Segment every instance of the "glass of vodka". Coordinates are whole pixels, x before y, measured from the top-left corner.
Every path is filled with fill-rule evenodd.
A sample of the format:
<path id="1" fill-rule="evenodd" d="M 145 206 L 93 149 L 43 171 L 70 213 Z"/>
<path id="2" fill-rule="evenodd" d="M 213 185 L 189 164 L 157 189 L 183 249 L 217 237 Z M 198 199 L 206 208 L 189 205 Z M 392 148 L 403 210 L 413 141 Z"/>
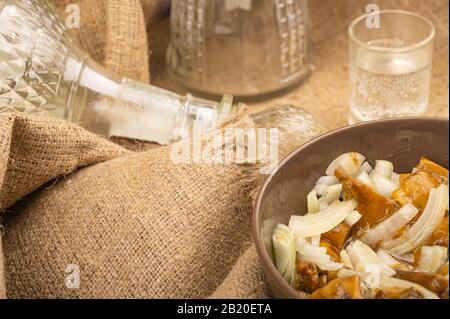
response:
<path id="1" fill-rule="evenodd" d="M 358 122 L 383 118 L 409 116 L 420 116 L 426 112 L 428 105 L 435 28 L 429 20 L 415 13 L 398 10 L 383 10 L 364 15 L 353 21 L 348 29 L 349 41 L 350 108 L 349 117 L 349 124 Z"/>

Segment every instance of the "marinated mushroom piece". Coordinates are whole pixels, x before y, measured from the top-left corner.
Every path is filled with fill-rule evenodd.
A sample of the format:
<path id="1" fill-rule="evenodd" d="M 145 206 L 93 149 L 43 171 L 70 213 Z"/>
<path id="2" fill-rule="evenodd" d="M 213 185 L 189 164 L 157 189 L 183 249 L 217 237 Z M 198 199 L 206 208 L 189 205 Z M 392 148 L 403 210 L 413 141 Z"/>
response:
<path id="1" fill-rule="evenodd" d="M 449 217 L 447 216 L 446 215 L 440 224 L 433 233 L 426 241 L 424 244 L 426 246 L 432 246 L 436 245 L 438 246 L 449 247 L 448 243 L 449 241 Z"/>
<path id="2" fill-rule="evenodd" d="M 443 276 L 439 274 L 430 273 L 413 271 L 409 271 L 397 270 L 395 277 L 401 279 L 411 282 L 415 283 L 421 286 L 438 295 L 442 295 L 448 287 L 448 280 Z"/>
<path id="3" fill-rule="evenodd" d="M 327 280 L 324 285 L 324 287 L 327 282 L 330 282 L 336 279 L 337 278 L 338 278 L 339 271 L 327 271 L 326 274 L 326 278 Z"/>
<path id="4" fill-rule="evenodd" d="M 414 253 L 415 258 L 415 266 L 416 270 L 423 272 L 437 273 L 443 266 L 446 262 L 448 258 L 448 250 L 446 247 L 438 246 L 423 246 Z"/>
<path id="5" fill-rule="evenodd" d="M 321 239 L 328 242 L 334 246 L 337 250 L 337 255 L 342 250 L 345 244 L 350 237 L 351 233 L 351 227 L 344 223 L 340 224 L 329 231 L 324 233 L 321 235 Z"/>
<path id="6" fill-rule="evenodd" d="M 397 201 L 389 199 L 377 193 L 374 189 L 346 173 L 342 170 L 338 169 L 336 171 L 336 177 L 343 183 L 344 197 L 347 198 L 351 198 L 357 201 L 358 205 L 356 209 L 361 215 L 361 217 L 355 225 L 357 230 L 370 228 L 391 215 L 399 209 L 400 205 Z"/>
<path id="7" fill-rule="evenodd" d="M 326 277 L 324 281 L 319 274 L 319 270 L 317 266 L 310 262 L 297 262 L 296 267 L 297 271 L 295 277 L 295 289 L 303 291 L 307 293 L 311 293 L 318 289 L 326 284 Z"/>
<path id="8" fill-rule="evenodd" d="M 426 168 L 430 171 L 431 171 L 434 176 L 442 183 L 444 183 L 448 184 L 449 173 L 448 169 L 447 169 L 436 163 L 424 157 L 421 157 L 421 159 L 417 168 L 420 170 L 421 169 Z"/>
<path id="9" fill-rule="evenodd" d="M 446 264 L 443 265 L 439 271 L 439 275 L 440 274 L 443 276 L 448 276 L 449 272 L 449 261 L 447 260 Z"/>
<path id="10" fill-rule="evenodd" d="M 401 288 L 396 287 L 392 288 L 383 288 L 378 290 L 375 296 L 375 299 L 423 299 L 422 295 L 416 290 L 413 288 Z"/>
<path id="11" fill-rule="evenodd" d="M 332 244 L 326 240 L 322 239 L 320 241 L 320 247 L 322 247 L 326 248 L 326 254 L 330 256 L 332 261 L 339 262 L 340 262 L 340 254 L 338 249 Z"/>
<path id="12" fill-rule="evenodd" d="M 425 167 L 422 167 L 416 171 L 416 172 L 400 178 L 400 185 L 399 189 L 395 190 L 392 195 L 392 198 L 398 201 L 403 204 L 406 203 L 412 203 L 416 207 L 422 210 L 424 209 L 427 203 L 430 190 L 437 187 L 441 184 L 438 179 L 434 176 L 430 170 Z"/>
<path id="13" fill-rule="evenodd" d="M 350 276 L 352 277 L 337 278 L 328 283 L 327 285 L 313 292 L 310 297 L 313 299 L 363 299 L 363 295 L 361 289 L 361 281 L 359 276 Z"/>

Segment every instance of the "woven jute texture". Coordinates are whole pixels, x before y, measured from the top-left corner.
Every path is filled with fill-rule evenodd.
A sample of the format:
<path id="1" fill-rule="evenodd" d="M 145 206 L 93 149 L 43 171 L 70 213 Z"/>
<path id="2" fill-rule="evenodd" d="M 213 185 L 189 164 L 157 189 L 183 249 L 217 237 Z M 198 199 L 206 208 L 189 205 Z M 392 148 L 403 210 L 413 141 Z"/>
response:
<path id="1" fill-rule="evenodd" d="M 8 164 L 2 187 L 4 208 L 14 201 L 8 190 L 14 189 L 24 195 L 31 190 L 23 180 L 34 181 L 44 186 L 11 207 L 5 215 L 4 253 L 6 266 L 7 293 L 10 298 L 45 298 L 49 297 L 92 298 L 186 298 L 216 296 L 261 296 L 262 274 L 248 269 L 245 264 L 256 261 L 256 253 L 251 249 L 250 228 L 251 197 L 261 178 L 257 165 L 174 163 L 171 157 L 173 145 L 143 152 L 132 153 L 63 122 L 11 116 L 3 120 L 13 124 L 6 126 L 14 137 L 1 139 L 12 156 L 14 165 Z M 252 124 L 246 116 L 230 123 L 226 127 L 250 128 Z M 74 266 L 79 274 L 79 288 L 66 284 Z M 70 173 L 74 168 L 95 160 L 102 162 Z M 205 150 L 214 141 L 213 137 L 205 137 Z M 65 176 L 44 185 L 49 178 L 58 174 Z M 113 155 L 117 158 L 103 162 Z M 8 137 L 8 131 L 1 134 Z"/>
<path id="2" fill-rule="evenodd" d="M 56 183 L 59 178 L 64 179 L 65 175 L 69 174 L 78 168 L 114 158 L 129 153 L 121 147 L 116 145 L 88 132 L 76 125 L 47 118 L 14 114 L 9 115 L 0 115 L 0 219 L 6 217 L 14 211 L 9 209 L 11 205 L 51 180 Z M 4 295 L 2 250 L 0 246 L 0 296 Z M 8 234 L 8 230 L 4 230 L 1 225 L 0 232 Z M 34 249 L 31 245 L 25 249 Z"/>
<path id="3" fill-rule="evenodd" d="M 80 28 L 72 30 L 75 34 L 82 48 L 86 50 L 97 61 L 113 72 L 134 79 L 146 82 L 150 80 L 149 65 L 149 53 L 145 19 L 141 4 L 139 0 L 55 0 L 53 1 L 63 16 L 66 14 L 65 9 L 67 5 L 74 4 L 78 5 L 80 9 Z M 153 6 L 149 9 L 156 11 L 158 7 L 153 8 Z M 150 16 L 154 17 L 155 13 Z"/>

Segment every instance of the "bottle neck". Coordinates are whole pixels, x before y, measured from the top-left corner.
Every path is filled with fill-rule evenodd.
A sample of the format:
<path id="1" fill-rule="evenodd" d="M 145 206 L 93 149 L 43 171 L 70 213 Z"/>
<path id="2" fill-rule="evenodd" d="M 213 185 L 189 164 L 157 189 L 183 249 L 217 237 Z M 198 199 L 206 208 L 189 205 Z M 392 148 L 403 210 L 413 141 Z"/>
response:
<path id="1" fill-rule="evenodd" d="M 68 120 L 76 122 L 99 134 L 110 136 L 116 136 L 155 142 L 162 144 L 167 144 L 185 137 L 191 132 L 194 124 L 199 125 L 206 131 L 212 129 L 237 112 L 237 108 L 232 106 L 232 98 L 225 95 L 220 103 L 196 98 L 189 94 L 184 96 L 150 85 L 109 74 L 100 66 L 89 58 L 79 59 L 69 56 L 66 65 L 65 80 L 72 82 L 69 91 L 64 116 Z"/>

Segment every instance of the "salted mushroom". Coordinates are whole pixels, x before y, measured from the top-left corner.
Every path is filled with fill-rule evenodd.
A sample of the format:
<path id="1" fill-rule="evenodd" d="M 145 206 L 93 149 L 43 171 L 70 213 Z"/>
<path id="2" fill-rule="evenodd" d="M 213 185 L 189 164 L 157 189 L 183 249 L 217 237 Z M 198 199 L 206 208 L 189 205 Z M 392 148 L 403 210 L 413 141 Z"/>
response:
<path id="1" fill-rule="evenodd" d="M 409 271 L 397 270 L 395 277 L 401 279 L 411 282 L 415 283 L 421 286 L 438 295 L 442 295 L 448 287 L 448 280 L 443 275 L 425 272 Z"/>
<path id="2" fill-rule="evenodd" d="M 423 299 L 422 295 L 415 289 L 413 288 L 404 288 L 395 287 L 391 288 L 383 288 L 379 289 L 375 295 L 375 299 Z"/>
<path id="3" fill-rule="evenodd" d="M 361 291 L 361 281 L 359 276 L 350 276 L 352 277 L 337 278 L 328 283 L 327 285 L 313 292 L 310 297 L 313 299 L 363 299 L 363 295 Z"/>
<path id="4" fill-rule="evenodd" d="M 391 215 L 400 208 L 400 204 L 379 194 L 372 188 L 364 183 L 349 175 L 344 170 L 336 169 L 336 175 L 343 185 L 344 194 L 345 198 L 351 198 L 357 201 L 358 205 L 356 209 L 362 216 L 355 226 L 358 229 L 365 229 L 375 225 L 386 218 Z"/>

